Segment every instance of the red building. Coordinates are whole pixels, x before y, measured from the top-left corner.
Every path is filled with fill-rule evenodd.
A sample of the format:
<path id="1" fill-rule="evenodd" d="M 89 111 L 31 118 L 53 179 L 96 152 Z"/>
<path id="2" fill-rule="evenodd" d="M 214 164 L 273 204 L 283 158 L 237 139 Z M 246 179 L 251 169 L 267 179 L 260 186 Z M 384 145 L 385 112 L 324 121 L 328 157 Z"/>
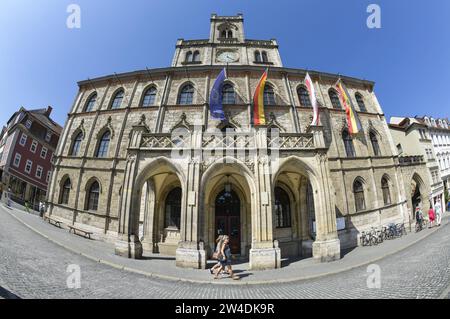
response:
<path id="1" fill-rule="evenodd" d="M 53 155 L 56 149 L 62 129 L 62 127 L 55 122 L 50 117 L 52 109 L 50 106 L 44 109 L 28 110 L 22 107 L 7 121 L 7 126 L 2 129 L 0 137 L 0 192 L 11 189 L 11 198 L 17 202 L 23 204 L 27 201 L 32 205 L 37 207 L 40 201 L 46 201 L 47 187 L 51 177 Z"/>

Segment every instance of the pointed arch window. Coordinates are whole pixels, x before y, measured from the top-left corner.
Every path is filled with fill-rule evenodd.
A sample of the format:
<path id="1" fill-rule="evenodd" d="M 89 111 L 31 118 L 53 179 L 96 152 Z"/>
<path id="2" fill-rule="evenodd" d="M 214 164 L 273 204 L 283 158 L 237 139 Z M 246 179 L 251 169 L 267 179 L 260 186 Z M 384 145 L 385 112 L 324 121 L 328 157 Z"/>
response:
<path id="1" fill-rule="evenodd" d="M 381 183 L 383 196 L 383 200 L 385 205 L 390 205 L 391 203 L 391 197 L 390 193 L 389 182 L 387 178 L 385 177 L 383 177 Z"/>
<path id="2" fill-rule="evenodd" d="M 87 209 L 87 210 L 96 211 L 98 210 L 99 199 L 100 189 L 99 183 L 96 181 L 94 181 L 90 187 L 88 192 Z"/>
<path id="3" fill-rule="evenodd" d="M 332 105 L 334 109 L 342 109 L 342 108 L 339 96 L 337 92 L 335 90 L 331 89 L 330 89 L 328 93 L 329 93 L 329 97 L 331 101 Z"/>
<path id="4" fill-rule="evenodd" d="M 95 92 L 89 99 L 87 103 L 85 108 L 85 112 L 89 112 L 93 111 L 96 103 L 97 95 Z"/>
<path id="5" fill-rule="evenodd" d="M 222 92 L 223 100 L 223 104 L 236 104 L 235 93 L 233 85 L 229 84 L 230 83 L 226 83 L 223 85 Z"/>
<path id="6" fill-rule="evenodd" d="M 369 135 L 373 150 L 375 156 L 381 156 L 381 151 L 380 146 L 378 141 L 377 136 L 375 133 L 371 131 L 369 134 Z"/>
<path id="7" fill-rule="evenodd" d="M 275 94 L 274 90 L 272 86 L 266 84 L 264 89 L 263 98 L 264 105 L 275 105 L 276 103 L 275 98 Z"/>
<path id="8" fill-rule="evenodd" d="M 359 110 L 362 112 L 367 112 L 366 106 L 365 105 L 364 100 L 361 94 L 357 93 L 356 92 L 355 96 L 357 103 L 359 107 Z"/>
<path id="9" fill-rule="evenodd" d="M 300 103 L 300 105 L 306 107 L 312 107 L 310 99 L 309 94 L 306 88 L 301 86 L 298 90 L 298 96 Z"/>
<path id="10" fill-rule="evenodd" d="M 199 51 L 195 51 L 193 55 L 193 61 L 196 62 L 200 62 L 200 53 Z"/>
<path id="11" fill-rule="evenodd" d="M 70 192 L 71 188 L 71 182 L 70 178 L 67 178 L 62 186 L 60 198 L 59 203 L 60 204 L 68 205 L 69 201 Z"/>
<path id="12" fill-rule="evenodd" d="M 175 227 L 180 229 L 181 211 L 181 203 L 182 191 L 180 187 L 176 187 L 169 192 L 166 198 L 165 205 L 165 228 L 170 227 Z"/>
<path id="13" fill-rule="evenodd" d="M 275 208 L 276 224 L 276 228 L 284 228 L 291 227 L 291 217 L 290 200 L 288 195 L 285 190 L 280 187 L 275 187 Z"/>
<path id="14" fill-rule="evenodd" d="M 111 135 L 110 131 L 106 131 L 102 136 L 99 142 L 98 147 L 96 153 L 96 157 L 99 158 L 103 158 L 107 157 L 108 153 L 111 136 Z"/>
<path id="15" fill-rule="evenodd" d="M 142 104 L 143 107 L 147 107 L 155 105 L 157 90 L 156 88 L 152 86 L 153 87 L 148 88 L 145 93 Z"/>
<path id="16" fill-rule="evenodd" d="M 232 30 L 228 30 L 227 33 L 227 37 L 229 38 L 233 38 L 233 34 Z"/>
<path id="17" fill-rule="evenodd" d="M 268 56 L 266 51 L 262 51 L 262 61 L 267 63 L 268 61 Z"/>
<path id="18" fill-rule="evenodd" d="M 73 142 L 72 147 L 70 153 L 71 156 L 78 156 L 80 151 L 80 149 L 83 137 L 83 133 L 81 132 L 79 132 L 76 136 Z"/>
<path id="19" fill-rule="evenodd" d="M 260 53 L 259 51 L 255 51 L 254 53 L 255 61 L 258 62 L 262 62 L 262 58 Z"/>
<path id="20" fill-rule="evenodd" d="M 178 100 L 178 104 L 183 105 L 188 105 L 193 104 L 194 88 L 191 84 L 187 84 L 181 89 Z"/>
<path id="21" fill-rule="evenodd" d="M 185 58 L 185 62 L 192 62 L 193 60 L 193 55 L 192 51 L 188 51 L 186 54 Z"/>
<path id="22" fill-rule="evenodd" d="M 344 144 L 345 149 L 347 157 L 354 157 L 356 156 L 352 138 L 349 133 L 347 129 L 345 129 L 342 133 L 342 137 Z"/>
<path id="23" fill-rule="evenodd" d="M 355 180 L 354 184 L 353 185 L 353 190 L 355 201 L 355 207 L 357 212 L 360 211 L 365 210 L 366 208 L 364 193 L 364 189 L 363 184 L 360 180 Z"/>
<path id="24" fill-rule="evenodd" d="M 124 92 L 123 90 L 119 90 L 115 95 L 111 105 L 111 109 L 117 109 L 121 107 L 124 96 Z"/>

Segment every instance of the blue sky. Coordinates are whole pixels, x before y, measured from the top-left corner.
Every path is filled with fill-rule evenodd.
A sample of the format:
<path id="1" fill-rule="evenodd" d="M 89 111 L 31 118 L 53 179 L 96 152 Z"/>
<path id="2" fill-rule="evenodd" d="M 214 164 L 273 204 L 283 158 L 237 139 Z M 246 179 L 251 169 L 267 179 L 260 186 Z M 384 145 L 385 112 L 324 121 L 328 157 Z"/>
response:
<path id="1" fill-rule="evenodd" d="M 191 39 L 208 38 L 210 14 L 233 15 L 239 12 L 244 13 L 246 37 L 252 39 L 278 39 L 283 65 L 346 75 L 376 81 L 375 91 L 387 116 L 398 115 L 414 116 L 427 114 L 437 117 L 450 117 L 450 15 L 450 0 L 415 1 L 409 0 L 344 0 L 340 1 L 320 0 L 273 1 L 259 0 L 127 0 L 0 0 L 0 92 L 1 100 L 0 125 L 4 124 L 13 112 L 21 106 L 37 108 L 53 105 L 55 120 L 63 125 L 77 91 L 77 81 L 98 76 L 149 68 L 170 66 L 177 38 Z M 367 29 L 367 6 L 372 3 L 381 5 L 382 29 Z M 73 3 L 81 5 L 81 29 L 66 28 L 67 6 Z"/>

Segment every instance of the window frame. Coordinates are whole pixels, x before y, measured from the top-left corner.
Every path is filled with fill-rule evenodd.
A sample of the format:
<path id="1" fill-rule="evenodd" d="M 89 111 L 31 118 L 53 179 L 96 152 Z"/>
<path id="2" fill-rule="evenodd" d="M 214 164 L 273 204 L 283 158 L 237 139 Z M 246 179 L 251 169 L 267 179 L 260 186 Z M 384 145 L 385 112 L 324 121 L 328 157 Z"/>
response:
<path id="1" fill-rule="evenodd" d="M 346 153 L 346 157 L 349 158 L 356 158 L 356 151 L 354 146 L 353 139 L 348 131 L 348 129 L 342 130 L 341 137 L 344 144 L 344 148 Z"/>
<path id="2" fill-rule="evenodd" d="M 193 84 L 191 83 L 187 83 L 182 86 L 179 92 L 177 100 L 177 105 L 193 105 L 194 103 L 194 95 L 195 89 Z"/>
<path id="3" fill-rule="evenodd" d="M 390 190 L 390 186 L 389 181 L 387 177 L 383 177 L 381 181 L 381 186 L 383 197 L 383 202 L 385 206 L 393 204 L 392 203 L 392 202 Z"/>
<path id="4" fill-rule="evenodd" d="M 152 85 L 148 87 L 144 92 L 142 100 L 141 107 L 148 107 L 155 106 L 156 104 L 157 88 L 153 85 Z M 148 99 L 149 100 L 153 103 L 146 103 L 147 97 L 153 97 Z"/>
<path id="5" fill-rule="evenodd" d="M 71 182 L 70 178 L 66 178 L 63 184 L 62 184 L 60 196 L 59 200 L 59 204 L 66 205 L 68 205 L 69 204 L 71 188 Z"/>
<path id="6" fill-rule="evenodd" d="M 123 100 L 125 96 L 125 92 L 123 88 L 122 88 L 118 90 L 117 90 L 113 96 L 113 100 L 112 98 L 110 109 L 113 110 L 120 109 L 122 106 Z M 120 98 L 120 102 L 121 103 L 117 102 Z M 123 96 L 118 96 L 121 94 Z"/>
<path id="7" fill-rule="evenodd" d="M 263 98 L 263 102 L 264 106 L 272 106 L 276 105 L 276 96 L 274 87 L 271 85 L 266 83 L 265 87 L 264 85 Z"/>
<path id="8" fill-rule="evenodd" d="M 26 172 L 24 173 L 31 174 L 32 169 L 33 165 L 33 161 L 29 160 L 27 160 L 25 166 L 24 171 Z M 29 169 L 26 168 L 29 167 Z"/>
<path id="9" fill-rule="evenodd" d="M 13 161 L 13 165 L 14 167 L 19 168 L 20 166 L 21 161 L 21 157 L 22 157 L 20 153 L 16 153 Z M 18 162 L 16 165 L 16 161 L 18 158 Z"/>
<path id="10" fill-rule="evenodd" d="M 96 180 L 90 184 L 87 194 L 86 210 L 89 211 L 98 211 L 99 206 L 100 192 L 100 183 Z M 95 185 L 97 186 L 97 190 L 92 190 Z"/>
<path id="11" fill-rule="evenodd" d="M 355 204 L 355 208 L 356 212 L 360 212 L 366 210 L 365 195 L 364 188 L 364 184 L 360 179 L 356 179 L 353 184 L 352 190 L 354 197 Z M 361 188 L 355 189 L 358 184 Z"/>
<path id="12" fill-rule="evenodd" d="M 31 144 L 30 147 L 30 152 L 34 153 L 34 155 L 37 151 L 38 145 L 39 144 L 38 141 L 37 141 L 33 139 Z"/>
<path id="13" fill-rule="evenodd" d="M 41 149 L 40 156 L 41 158 L 45 160 L 47 157 L 48 152 L 48 148 L 43 146 Z M 43 155 L 41 154 L 46 153 Z"/>
<path id="14" fill-rule="evenodd" d="M 44 170 L 44 168 L 42 166 L 38 165 L 37 164 L 35 175 L 36 178 L 42 179 L 43 174 Z M 39 175 L 38 173 L 39 171 Z"/>
<path id="15" fill-rule="evenodd" d="M 109 153 L 109 148 L 111 140 L 111 132 L 108 130 L 106 130 L 101 136 L 98 142 L 97 149 L 96 147 L 95 157 L 98 158 L 107 158 Z M 106 135 L 108 135 L 108 139 L 105 138 Z M 106 143 L 106 147 L 105 145 Z"/>
<path id="16" fill-rule="evenodd" d="M 367 106 L 365 104 L 364 97 L 358 92 L 355 93 L 355 98 L 358 105 L 359 111 L 362 112 L 368 112 L 367 110 Z"/>
<path id="17" fill-rule="evenodd" d="M 308 90 L 303 86 L 299 86 L 297 90 L 298 99 L 299 99 L 300 106 L 305 107 L 312 107 L 311 99 Z M 303 94 L 300 92 L 304 92 Z"/>
<path id="18" fill-rule="evenodd" d="M 95 91 L 94 93 L 90 95 L 84 108 L 84 112 L 91 112 L 95 110 L 95 107 L 97 100 L 98 95 Z"/>
<path id="19" fill-rule="evenodd" d="M 28 137 L 27 134 L 23 133 L 22 132 L 21 137 L 19 141 L 19 145 L 23 146 L 24 148 L 27 142 Z"/>

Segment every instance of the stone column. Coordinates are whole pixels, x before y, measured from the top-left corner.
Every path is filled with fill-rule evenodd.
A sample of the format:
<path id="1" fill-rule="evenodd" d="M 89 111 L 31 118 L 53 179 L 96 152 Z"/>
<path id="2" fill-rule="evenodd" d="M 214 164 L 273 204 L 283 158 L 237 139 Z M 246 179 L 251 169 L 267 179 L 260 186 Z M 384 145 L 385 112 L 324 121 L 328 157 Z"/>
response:
<path id="1" fill-rule="evenodd" d="M 314 195 L 316 222 L 316 239 L 313 245 L 313 259 L 320 262 L 326 262 L 340 259 L 340 241 L 337 232 L 335 205 L 334 194 L 331 194 L 332 184 L 324 140 L 323 126 L 310 126 L 307 133 L 312 133 L 313 135 L 315 149 L 317 150 L 316 161 L 316 167 L 318 167 L 317 185 L 314 186 Z"/>
<path id="2" fill-rule="evenodd" d="M 271 180 L 271 163 L 267 151 L 267 131 L 265 127 L 256 128 L 255 140 L 257 151 L 254 158 L 255 168 L 255 182 L 256 190 L 252 204 L 252 243 L 250 251 L 249 261 L 250 269 L 254 270 L 273 269 L 281 267 L 281 253 L 277 243 L 273 239 L 272 189 Z"/>
<path id="3" fill-rule="evenodd" d="M 199 154 L 194 151 L 190 156 L 188 161 L 187 176 L 187 180 L 183 182 L 183 193 L 181 213 L 180 240 L 176 253 L 176 266 L 184 268 L 206 269 L 206 254 L 203 242 L 199 242 L 199 217 L 200 195 L 201 160 Z M 202 126 L 194 128 L 191 139 L 191 145 L 194 150 L 200 150 L 202 145 Z"/>
<path id="4" fill-rule="evenodd" d="M 142 257 L 142 245 L 139 239 L 139 219 L 140 197 L 141 189 L 136 189 L 136 180 L 138 168 L 138 161 L 139 149 L 143 133 L 148 132 L 148 129 L 143 121 L 141 123 L 133 127 L 131 134 L 130 145 L 129 144 L 124 180 L 119 218 L 118 238 L 115 244 L 115 254 L 126 257 L 138 259 Z"/>
<path id="5" fill-rule="evenodd" d="M 144 234 L 142 244 L 144 252 L 154 253 L 155 237 L 158 234 L 154 234 L 154 225 L 155 221 L 156 207 L 155 188 L 153 179 L 149 179 L 146 184 L 146 191 L 147 193 L 145 206 L 144 225 Z"/>

